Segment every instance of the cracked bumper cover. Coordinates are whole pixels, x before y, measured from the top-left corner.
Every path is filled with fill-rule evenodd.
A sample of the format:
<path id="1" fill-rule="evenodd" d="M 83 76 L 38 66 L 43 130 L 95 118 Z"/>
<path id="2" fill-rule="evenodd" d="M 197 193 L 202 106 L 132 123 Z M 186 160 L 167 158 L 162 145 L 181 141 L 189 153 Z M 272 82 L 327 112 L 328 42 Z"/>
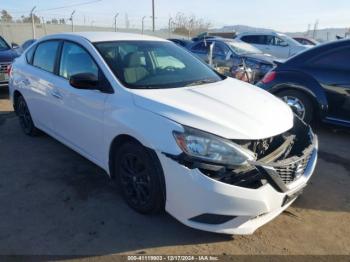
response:
<path id="1" fill-rule="evenodd" d="M 232 234 L 251 234 L 257 229 L 277 216 L 291 205 L 302 191 L 311 177 L 315 168 L 317 160 L 318 143 L 316 135 L 314 137 L 310 155 L 310 159 L 303 173 L 293 182 L 280 188 L 268 183 L 256 189 L 247 188 L 224 183 L 211 178 L 204 174 L 197 168 L 191 169 L 183 165 L 161 153 L 157 153 L 164 170 L 167 191 L 166 202 L 166 211 L 185 225 L 202 230 L 219 233 Z M 193 221 L 194 218 L 204 214 L 213 214 L 216 216 L 233 217 L 222 223 L 206 223 Z M 263 167 L 270 176 L 277 175 L 273 166 L 264 165 Z"/>

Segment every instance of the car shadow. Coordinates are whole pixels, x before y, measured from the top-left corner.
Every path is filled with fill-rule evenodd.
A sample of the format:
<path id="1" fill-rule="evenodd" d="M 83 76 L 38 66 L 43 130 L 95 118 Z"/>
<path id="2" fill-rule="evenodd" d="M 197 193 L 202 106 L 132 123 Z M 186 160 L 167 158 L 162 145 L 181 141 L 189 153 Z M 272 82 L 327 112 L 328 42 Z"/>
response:
<path id="1" fill-rule="evenodd" d="M 11 118 L 3 125 L 7 128 L 0 128 L 0 207 L 0 215 L 1 219 L 0 228 L 0 254 L 5 255 L 17 254 L 66 255 L 71 256 L 112 254 L 123 252 L 138 252 L 143 255 L 145 248 L 183 245 L 204 244 L 232 240 L 232 236 L 215 234 L 192 229 L 183 225 L 166 213 L 149 216 L 138 214 L 127 206 L 116 188 L 103 170 L 47 135 L 42 135 L 38 137 L 27 137 L 21 132 L 17 119 Z"/>

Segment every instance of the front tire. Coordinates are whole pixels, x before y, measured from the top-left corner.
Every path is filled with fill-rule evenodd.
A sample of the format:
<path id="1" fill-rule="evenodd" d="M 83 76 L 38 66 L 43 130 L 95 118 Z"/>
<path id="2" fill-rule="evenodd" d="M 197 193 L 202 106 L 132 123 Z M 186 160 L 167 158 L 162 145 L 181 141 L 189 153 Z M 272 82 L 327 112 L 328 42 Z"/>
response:
<path id="1" fill-rule="evenodd" d="M 35 136 L 39 134 L 39 130 L 36 128 L 34 124 L 28 107 L 26 102 L 24 98 L 20 95 L 17 99 L 15 109 L 16 107 L 16 112 L 19 118 L 20 124 L 25 134 L 31 136 Z"/>
<path id="2" fill-rule="evenodd" d="M 314 114 L 314 110 L 312 102 L 308 95 L 304 93 L 297 90 L 283 90 L 285 91 L 278 92 L 276 95 L 289 105 L 295 114 L 301 118 L 305 123 L 309 124 L 312 122 Z"/>
<path id="3" fill-rule="evenodd" d="M 164 177 L 162 169 L 158 159 L 155 153 L 149 149 L 134 141 L 129 141 L 122 144 L 117 151 L 115 161 L 115 165 L 116 177 L 123 197 L 129 206 L 138 212 L 144 214 L 157 213 L 164 210 L 165 200 L 165 192 Z"/>

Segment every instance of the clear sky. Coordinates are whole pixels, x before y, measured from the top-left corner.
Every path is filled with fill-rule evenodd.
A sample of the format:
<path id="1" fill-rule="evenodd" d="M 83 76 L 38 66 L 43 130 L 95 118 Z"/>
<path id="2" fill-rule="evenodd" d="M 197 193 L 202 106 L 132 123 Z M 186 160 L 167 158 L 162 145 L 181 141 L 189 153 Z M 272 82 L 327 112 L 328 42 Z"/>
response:
<path id="1" fill-rule="evenodd" d="M 340 27 L 350 27 L 350 0 L 241 0 L 155 0 L 157 23 L 156 21 L 157 28 L 166 27 L 169 17 L 174 15 L 178 12 L 182 12 L 188 15 L 194 15 L 199 18 L 203 18 L 209 20 L 214 27 L 221 27 L 225 25 L 231 25 L 242 24 L 251 26 L 269 28 L 284 32 L 303 31 L 307 29 L 308 24 L 314 24 L 317 19 L 319 20 L 319 28 Z M 33 6 L 37 6 L 37 14 L 46 18 L 60 17 L 64 18 L 68 18 L 73 10 L 77 10 L 75 16 L 78 22 L 82 23 L 98 25 L 112 25 L 115 13 L 119 12 L 118 22 L 122 28 L 125 24 L 125 14 L 127 14 L 130 21 L 130 25 L 136 27 L 140 27 L 142 17 L 147 15 L 146 24 L 147 28 L 151 26 L 150 18 L 151 12 L 151 0 L 103 0 L 85 5 L 49 10 L 48 9 L 94 1 L 93 0 L 0 0 L 0 9 L 7 9 L 13 16 L 18 17 L 23 14 L 28 14 L 30 10 Z"/>

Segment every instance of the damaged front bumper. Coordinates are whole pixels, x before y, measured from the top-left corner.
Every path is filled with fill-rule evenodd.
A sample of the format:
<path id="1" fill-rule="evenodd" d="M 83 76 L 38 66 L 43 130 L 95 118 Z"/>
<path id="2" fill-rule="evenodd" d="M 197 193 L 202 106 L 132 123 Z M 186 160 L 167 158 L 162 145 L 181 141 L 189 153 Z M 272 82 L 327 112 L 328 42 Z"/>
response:
<path id="1" fill-rule="evenodd" d="M 258 228 L 271 220 L 286 209 L 300 194 L 310 178 L 316 166 L 318 145 L 317 137 L 312 133 L 311 129 L 296 117 L 293 129 L 273 139 L 268 138 L 271 148 L 260 146 L 260 141 L 236 141 L 241 144 L 256 150 L 257 160 L 244 167 L 238 167 L 218 166 L 207 163 L 192 161 L 183 156 L 173 156 L 158 154 L 160 160 L 164 170 L 167 193 L 166 210 L 177 219 L 188 226 L 212 232 L 232 234 L 251 234 Z"/>

